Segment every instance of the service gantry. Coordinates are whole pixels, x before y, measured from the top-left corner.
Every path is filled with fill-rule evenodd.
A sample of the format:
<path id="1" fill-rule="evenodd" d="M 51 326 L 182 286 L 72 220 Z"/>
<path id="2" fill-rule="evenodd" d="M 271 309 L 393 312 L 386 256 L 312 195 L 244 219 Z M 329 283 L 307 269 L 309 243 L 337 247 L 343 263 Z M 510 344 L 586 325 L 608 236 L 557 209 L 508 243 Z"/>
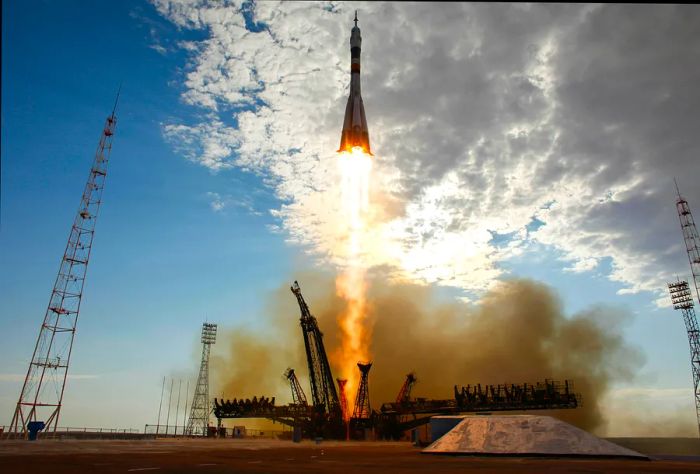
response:
<path id="1" fill-rule="evenodd" d="M 56 431 L 59 420 L 83 292 L 87 268 L 91 252 L 96 223 L 101 203 L 117 120 L 115 114 L 119 96 L 118 91 L 112 112 L 106 119 L 79 206 L 71 228 L 68 240 L 32 356 L 9 429 L 9 433 L 27 436 L 29 422 L 44 423 L 44 432 Z"/>
<path id="2" fill-rule="evenodd" d="M 212 407 L 209 396 L 209 357 L 212 344 L 216 343 L 217 324 L 208 323 L 204 322 L 202 328 L 201 340 L 202 346 L 202 355 L 200 365 L 200 369 L 197 382 L 195 389 L 188 422 L 185 433 L 190 436 L 207 436 L 210 412 L 212 412 Z"/>
<path id="3" fill-rule="evenodd" d="M 396 401 L 397 404 L 406 403 L 410 401 L 410 397 L 411 391 L 417 380 L 414 372 L 410 372 L 410 373 L 406 375 L 406 378 L 397 396 Z"/>
<path id="4" fill-rule="evenodd" d="M 315 408 L 329 415 L 338 413 L 340 409 L 338 397 L 323 341 L 323 335 L 318 326 L 316 318 L 312 315 L 303 297 L 297 280 L 290 289 L 296 297 L 301 313 L 300 319 L 309 371 L 312 401 Z"/>
<path id="5" fill-rule="evenodd" d="M 284 374 L 284 376 L 290 384 L 292 395 L 293 404 L 301 407 L 305 407 L 308 405 L 306 397 L 295 373 L 294 369 L 288 367 Z"/>
<path id="6" fill-rule="evenodd" d="M 382 404 L 380 410 L 370 412 L 367 398 L 367 418 L 351 418 L 347 424 L 341 419 L 327 419 L 324 431 L 328 438 L 337 439 L 349 438 L 358 439 L 367 439 L 367 429 L 373 428 L 378 439 L 399 439 L 404 432 L 427 423 L 434 415 L 455 415 L 463 413 L 480 412 L 574 409 L 580 406 L 580 396 L 573 391 L 573 382 L 567 379 L 563 384 L 552 380 L 535 383 L 492 385 L 468 385 L 459 389 L 455 385 L 454 398 L 441 400 L 437 399 L 417 398 L 397 403 L 393 401 Z M 319 432 L 317 424 L 318 415 L 310 405 L 305 411 L 294 404 L 283 406 L 276 406 L 272 396 L 272 403 L 253 403 L 249 400 L 238 400 L 228 401 L 215 399 L 215 415 L 219 420 L 241 418 L 266 418 L 293 427 L 300 427 L 305 437 L 316 437 Z"/>

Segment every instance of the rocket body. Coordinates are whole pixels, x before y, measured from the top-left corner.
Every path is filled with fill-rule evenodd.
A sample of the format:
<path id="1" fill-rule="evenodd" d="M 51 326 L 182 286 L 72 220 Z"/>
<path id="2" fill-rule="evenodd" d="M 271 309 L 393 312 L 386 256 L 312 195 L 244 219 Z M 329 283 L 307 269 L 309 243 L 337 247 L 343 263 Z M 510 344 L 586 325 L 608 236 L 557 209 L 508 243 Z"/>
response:
<path id="1" fill-rule="evenodd" d="M 351 73 L 350 90 L 343 123 L 339 152 L 352 152 L 353 148 L 360 147 L 364 153 L 371 155 L 367 122 L 361 95 L 360 74 L 361 37 L 360 30 L 357 25 L 357 11 L 354 18 L 355 26 L 352 28 L 350 41 L 351 51 Z"/>

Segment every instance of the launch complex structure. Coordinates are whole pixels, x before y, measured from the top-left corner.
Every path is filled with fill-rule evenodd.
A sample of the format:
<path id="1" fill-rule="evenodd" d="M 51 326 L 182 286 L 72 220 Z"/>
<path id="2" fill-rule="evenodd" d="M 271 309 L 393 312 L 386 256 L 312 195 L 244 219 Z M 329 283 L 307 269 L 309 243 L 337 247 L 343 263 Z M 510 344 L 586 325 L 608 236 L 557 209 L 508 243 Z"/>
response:
<path id="1" fill-rule="evenodd" d="M 227 400 L 213 399 L 214 412 L 220 428 L 224 419 L 265 418 L 291 426 L 299 436 L 337 439 L 366 438 L 371 431 L 379 439 L 399 439 L 407 431 L 426 423 L 435 415 L 535 410 L 574 409 L 581 405 L 581 396 L 574 392 L 572 381 L 556 382 L 551 380 L 520 384 L 454 386 L 454 397 L 447 399 L 412 398 L 412 391 L 418 380 L 413 372 L 408 373 L 394 401 L 381 403 L 379 410 L 371 409 L 369 383 L 372 361 L 357 361 L 361 381 L 350 409 L 345 379 L 334 379 L 318 324 L 295 281 L 291 288 L 301 311 L 300 319 L 312 397 L 307 398 L 293 368 L 288 368 L 284 375 L 291 389 L 292 403 L 282 406 L 275 405 L 275 397 Z M 117 100 L 103 128 L 77 213 L 74 219 L 34 350 L 19 397 L 8 434 L 26 436 L 31 431 L 55 432 L 58 425 L 95 229 L 102 198 L 117 120 L 115 113 L 119 96 L 117 92 Z M 360 151 L 371 156 L 368 127 L 361 95 L 360 75 L 361 36 L 356 13 L 350 39 L 351 53 L 351 85 L 338 152 Z M 674 308 L 682 312 L 689 340 L 697 419 L 700 431 L 700 331 L 694 309 L 693 295 L 688 281 L 679 280 L 668 285 Z M 190 436 L 207 435 L 211 403 L 209 396 L 209 352 L 216 339 L 217 325 L 205 323 L 202 330 L 202 361 L 186 432 Z M 690 265 L 696 295 L 700 303 L 700 238 L 687 202 L 679 192 L 676 204 Z"/>
<path id="2" fill-rule="evenodd" d="M 249 418 L 265 418 L 293 427 L 301 436 L 311 438 L 320 437 L 334 439 L 367 439 L 372 431 L 377 439 L 400 439 L 405 432 L 427 423 L 432 416 L 477 412 L 571 409 L 580 407 L 581 397 L 573 391 L 573 382 L 567 379 L 563 384 L 549 380 L 536 384 L 470 385 L 459 388 L 454 385 L 454 399 L 411 398 L 411 392 L 418 379 L 414 373 L 408 373 L 394 401 L 383 403 L 378 411 L 371 408 L 369 394 L 369 374 L 372 362 L 357 362 L 361 377 L 352 412 L 347 407 L 344 379 L 338 379 L 336 387 L 323 342 L 323 335 L 302 294 L 297 281 L 290 289 L 297 299 L 301 315 L 300 320 L 309 374 L 311 398 L 309 403 L 293 368 L 287 369 L 284 374 L 289 383 L 293 402 L 282 406 L 275 405 L 275 397 L 258 397 L 230 400 L 214 399 L 214 412 L 220 429 L 224 419 Z"/>

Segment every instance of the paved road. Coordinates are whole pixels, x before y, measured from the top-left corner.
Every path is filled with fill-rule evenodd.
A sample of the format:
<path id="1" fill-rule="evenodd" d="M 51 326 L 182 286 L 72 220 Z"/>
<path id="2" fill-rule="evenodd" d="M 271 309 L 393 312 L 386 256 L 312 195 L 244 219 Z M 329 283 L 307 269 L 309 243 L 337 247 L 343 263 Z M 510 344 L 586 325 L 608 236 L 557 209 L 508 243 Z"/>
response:
<path id="1" fill-rule="evenodd" d="M 691 460 L 660 460 L 656 461 L 461 457 L 426 455 L 407 443 L 351 442 L 324 442 L 319 445 L 309 442 L 295 444 L 288 441 L 254 440 L 205 440 L 154 440 L 132 441 L 81 440 L 0 441 L 0 470 L 3 474 L 20 473 L 35 473 L 68 474 L 88 472 L 95 473 L 212 473 L 314 473 L 318 472 L 339 473 L 355 472 L 388 474 L 394 472 L 431 474 L 473 471 L 480 473 L 524 473 L 539 472 L 558 473 L 633 472 L 700 473 L 700 462 Z"/>

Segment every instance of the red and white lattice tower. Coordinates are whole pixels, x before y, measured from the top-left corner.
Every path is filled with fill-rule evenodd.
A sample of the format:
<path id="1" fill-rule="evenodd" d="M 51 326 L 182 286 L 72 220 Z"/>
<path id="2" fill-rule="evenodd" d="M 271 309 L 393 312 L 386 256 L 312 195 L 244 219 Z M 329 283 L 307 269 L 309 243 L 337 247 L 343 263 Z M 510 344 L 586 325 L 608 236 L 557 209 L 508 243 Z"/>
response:
<path id="1" fill-rule="evenodd" d="M 694 287 L 696 292 L 696 296 L 700 303 L 700 236 L 697 229 L 687 201 L 681 195 L 677 185 L 676 186 L 678 197 L 677 196 L 676 204 L 684 240 L 690 264 Z"/>
<path id="2" fill-rule="evenodd" d="M 116 102 L 111 114 L 106 120 L 75 219 L 72 225 L 66 248 L 63 256 L 31 360 L 10 427 L 10 433 L 20 433 L 26 436 L 28 422 L 45 421 L 45 431 L 55 431 L 59 420 L 72 349 L 95 228 L 96 221 L 101 202 L 116 123 Z"/>
<path id="3" fill-rule="evenodd" d="M 688 335 L 690 349 L 692 377 L 693 377 L 694 395 L 699 432 L 700 434 L 700 333 L 696 316 L 694 309 L 692 293 L 686 280 L 678 280 L 677 282 L 669 283 L 668 286 L 674 309 L 681 310 Z"/>
<path id="4" fill-rule="evenodd" d="M 347 399 L 345 388 L 347 383 L 347 379 L 343 379 L 337 378 L 339 399 L 340 406 L 343 420 L 346 421 L 350 418 L 349 417 Z"/>
<path id="5" fill-rule="evenodd" d="M 699 431 L 700 433 L 700 336 L 698 324 L 693 306 L 692 293 L 687 281 L 680 281 L 668 285 L 674 307 L 674 309 L 682 311 L 690 345 L 692 376 L 693 374 L 694 394 Z M 685 245 L 689 260 L 696 296 L 700 303 L 700 238 L 687 201 L 683 198 L 676 183 L 677 195 L 676 204 Z"/>

